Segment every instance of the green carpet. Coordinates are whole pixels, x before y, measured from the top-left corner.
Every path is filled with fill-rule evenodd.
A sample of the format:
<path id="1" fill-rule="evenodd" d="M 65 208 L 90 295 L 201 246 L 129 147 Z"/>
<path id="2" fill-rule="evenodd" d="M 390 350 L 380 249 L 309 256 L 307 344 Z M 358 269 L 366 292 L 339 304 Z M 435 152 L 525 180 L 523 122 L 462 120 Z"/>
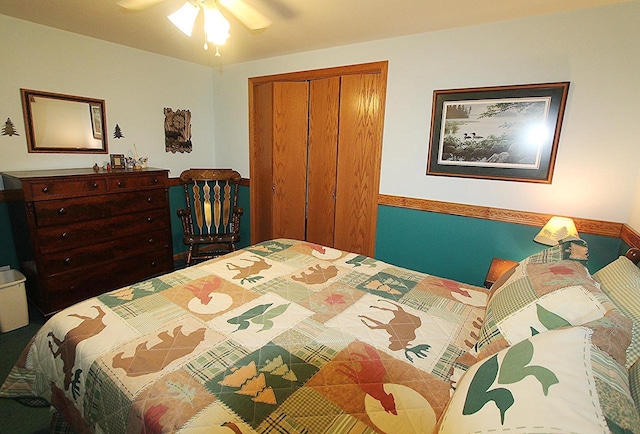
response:
<path id="1" fill-rule="evenodd" d="M 10 399 L 0 398 L 0 434 L 43 434 L 48 433 L 51 413 L 48 407 L 36 408 L 24 406 Z M 0 333 L 0 382 L 4 382 L 11 369 L 32 337 L 44 323 L 44 317 L 34 309 L 29 310 L 30 322 L 27 326 L 5 333 Z"/>

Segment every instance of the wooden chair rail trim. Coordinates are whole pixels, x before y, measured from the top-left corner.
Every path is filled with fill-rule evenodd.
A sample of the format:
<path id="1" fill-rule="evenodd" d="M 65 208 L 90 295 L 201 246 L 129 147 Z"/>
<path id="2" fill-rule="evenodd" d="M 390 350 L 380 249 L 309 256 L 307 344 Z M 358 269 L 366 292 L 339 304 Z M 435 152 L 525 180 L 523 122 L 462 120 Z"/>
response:
<path id="1" fill-rule="evenodd" d="M 380 194 L 378 204 L 383 205 L 446 214 L 477 218 L 488 220 L 542 227 L 554 215 L 529 212 L 461 204 Z M 612 237 L 619 237 L 629 244 L 623 237 L 623 233 L 627 236 L 634 231 L 626 225 L 620 223 L 578 218 L 569 216 L 573 219 L 579 232 Z"/>
<path id="2" fill-rule="evenodd" d="M 620 237 L 628 246 L 640 248 L 640 234 L 630 227 L 627 224 L 623 225 Z"/>

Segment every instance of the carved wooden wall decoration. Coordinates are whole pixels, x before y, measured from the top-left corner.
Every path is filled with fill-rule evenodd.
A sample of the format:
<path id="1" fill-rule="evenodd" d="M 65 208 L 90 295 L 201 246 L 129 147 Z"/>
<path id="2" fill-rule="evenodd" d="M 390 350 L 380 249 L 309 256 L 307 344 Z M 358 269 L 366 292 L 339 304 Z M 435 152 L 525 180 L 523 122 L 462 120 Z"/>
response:
<path id="1" fill-rule="evenodd" d="M 188 153 L 192 151 L 191 132 L 191 124 L 190 122 L 191 114 L 189 110 L 178 110 L 174 112 L 171 108 L 164 108 L 165 120 L 165 148 L 166 152 L 174 153 L 178 152 L 182 153 L 186 152 Z"/>

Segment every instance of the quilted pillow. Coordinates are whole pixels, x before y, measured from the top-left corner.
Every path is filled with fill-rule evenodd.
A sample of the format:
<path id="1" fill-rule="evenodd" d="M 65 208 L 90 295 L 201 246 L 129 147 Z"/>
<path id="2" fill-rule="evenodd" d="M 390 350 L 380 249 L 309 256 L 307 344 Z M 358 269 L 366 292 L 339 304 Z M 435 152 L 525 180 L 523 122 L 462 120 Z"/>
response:
<path id="1" fill-rule="evenodd" d="M 571 239 L 554 246 L 533 254 L 519 262 L 518 266 L 514 267 L 498 279 L 492 286 L 490 290 L 492 294 L 505 283 L 510 280 L 514 274 L 518 275 L 518 271 L 527 264 L 534 263 L 550 263 L 559 262 L 563 260 L 571 260 L 579 262 L 586 266 L 588 261 L 588 247 L 586 241 L 579 239 Z"/>
<path id="2" fill-rule="evenodd" d="M 602 290 L 620 310 L 624 315 L 631 319 L 633 323 L 631 344 L 627 350 L 627 358 L 626 367 L 629 368 L 640 358 L 640 269 L 632 262 L 628 258 L 621 256 L 597 272 L 593 276 L 594 280 L 599 283 Z"/>
<path id="3" fill-rule="evenodd" d="M 522 261 L 520 262 L 533 263 L 544 263 L 555 262 L 568 259 L 578 261 L 586 265 L 588 260 L 588 247 L 586 241 L 579 239 L 569 239 L 566 241 L 562 242 L 555 246 L 546 249 L 530 256 Z"/>
<path id="4" fill-rule="evenodd" d="M 628 327 L 629 334 L 632 325 L 624 323 L 612 302 L 599 288 L 582 263 L 572 260 L 562 260 L 555 262 L 542 263 L 531 261 L 525 261 L 518 265 L 505 283 L 493 291 L 487 306 L 486 314 L 475 349 L 479 359 L 487 357 L 506 347 L 539 333 L 556 328 L 574 325 L 581 325 L 604 318 L 609 311 L 616 311 L 613 320 L 624 328 Z"/>
<path id="5" fill-rule="evenodd" d="M 632 432 L 640 425 L 640 419 L 630 393 L 626 370 L 611 357 L 592 343 L 593 331 L 587 327 L 570 327 L 543 333 L 524 340 L 472 366 L 462 378 L 440 422 L 439 433 L 498 432 L 523 433 L 575 432 L 585 433 L 606 432 Z"/>

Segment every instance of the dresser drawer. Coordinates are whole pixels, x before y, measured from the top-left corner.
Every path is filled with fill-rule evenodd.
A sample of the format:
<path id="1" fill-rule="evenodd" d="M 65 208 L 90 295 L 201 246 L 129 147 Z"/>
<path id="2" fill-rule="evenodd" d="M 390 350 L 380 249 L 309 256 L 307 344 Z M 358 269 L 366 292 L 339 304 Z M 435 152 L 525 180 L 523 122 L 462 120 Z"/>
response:
<path id="1" fill-rule="evenodd" d="M 143 256 L 152 250 L 162 249 L 166 252 L 169 242 L 169 231 L 165 229 L 146 233 L 140 233 L 134 236 L 121 238 L 97 244 L 80 247 L 69 250 L 63 250 L 42 255 L 42 267 L 45 275 L 52 275 L 65 272 L 79 268 L 90 266 L 100 267 L 101 263 L 115 260 L 121 258 L 135 256 Z"/>
<path id="2" fill-rule="evenodd" d="M 150 174 L 131 176 L 115 176 L 109 179 L 109 190 L 117 191 L 118 190 L 137 189 L 143 187 L 147 188 L 156 186 L 159 187 L 165 187 L 167 183 L 167 177 L 165 173 L 159 174 L 154 174 Z"/>
<path id="3" fill-rule="evenodd" d="M 42 200 L 46 200 L 65 197 L 74 197 L 89 194 L 98 194 L 107 190 L 107 180 L 103 178 L 98 178 L 90 179 L 82 178 L 74 179 L 61 180 L 57 179 L 53 180 L 48 180 L 29 182 L 28 187 L 31 193 L 32 200 L 37 201 Z"/>
<path id="4" fill-rule="evenodd" d="M 116 215 L 161 208 L 165 208 L 169 207 L 166 190 L 162 189 L 149 190 L 124 193 L 110 195 L 111 215 Z"/>
<path id="5" fill-rule="evenodd" d="M 117 288 L 132 284 L 151 277 L 173 271 L 173 262 L 165 250 L 155 250 L 143 255 L 107 263 L 97 266 L 92 266 L 80 269 L 67 273 L 63 273 L 47 279 L 48 303 L 52 312 L 62 309 L 72 304 Z"/>
<path id="6" fill-rule="evenodd" d="M 86 221 L 59 226 L 50 226 L 38 228 L 37 232 L 40 252 L 45 253 L 62 250 L 67 250 L 77 247 L 97 244 L 115 238 L 127 237 L 158 230 L 169 230 L 169 223 L 165 209 L 144 210 L 140 212 L 120 215 L 99 220 Z"/>
<path id="7" fill-rule="evenodd" d="M 91 196 L 79 198 L 61 199 L 48 201 L 34 202 L 34 208 L 37 226 L 66 225 L 74 222 L 99 219 L 110 215 L 111 205 L 107 195 L 102 195 L 98 196 Z"/>
<path id="8" fill-rule="evenodd" d="M 167 207 L 168 203 L 165 190 L 160 188 L 155 190 L 139 191 L 126 193 L 112 194 L 46 201 L 34 202 L 34 207 L 37 224 L 40 227 L 56 225 L 66 225 L 76 222 L 100 219 L 112 216 L 142 211 Z"/>

